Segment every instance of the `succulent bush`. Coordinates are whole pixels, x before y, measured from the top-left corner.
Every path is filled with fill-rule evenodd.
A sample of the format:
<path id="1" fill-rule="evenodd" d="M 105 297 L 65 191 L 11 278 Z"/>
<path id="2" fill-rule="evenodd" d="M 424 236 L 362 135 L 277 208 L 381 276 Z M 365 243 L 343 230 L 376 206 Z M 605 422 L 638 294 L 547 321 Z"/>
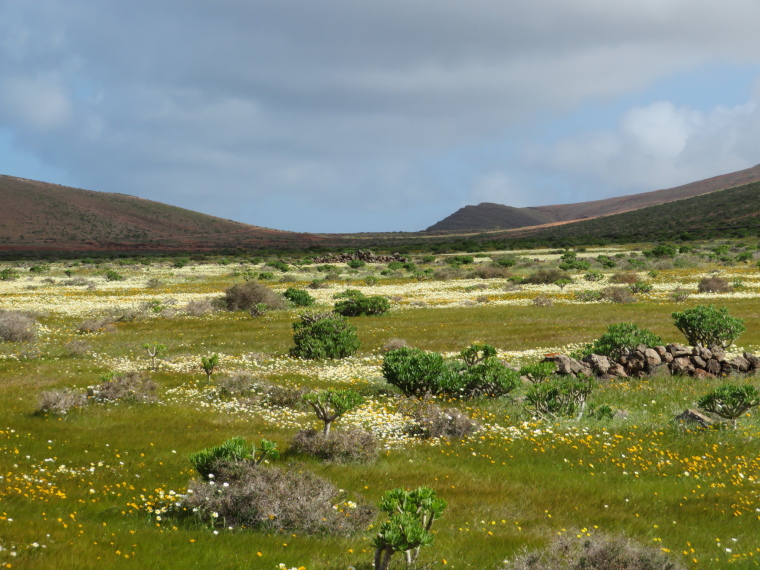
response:
<path id="1" fill-rule="evenodd" d="M 746 330 L 742 319 L 729 316 L 726 308 L 717 309 L 712 305 L 699 305 L 695 307 L 671 314 L 675 325 L 685 336 L 690 345 L 710 347 L 715 344 L 727 348 Z"/>
<path id="2" fill-rule="evenodd" d="M 293 305 L 299 307 L 305 307 L 314 305 L 316 301 L 306 290 L 292 287 L 286 290 L 283 295 Z"/>
<path id="3" fill-rule="evenodd" d="M 760 393 L 753 385 L 744 385 L 740 386 L 728 384 L 724 384 L 701 397 L 698 402 L 698 406 L 705 411 L 719 416 L 724 419 L 731 421 L 734 428 L 737 428 L 737 420 L 749 410 L 760 405 Z"/>
<path id="4" fill-rule="evenodd" d="M 390 303 L 388 299 L 382 296 L 366 296 L 358 290 L 349 289 L 336 295 L 335 298 L 340 299 L 335 305 L 334 311 L 339 314 L 347 317 L 358 316 L 362 316 L 381 315 L 390 310 Z"/>
<path id="5" fill-rule="evenodd" d="M 339 314 L 329 313 L 306 313 L 302 315 L 300 321 L 293 324 L 294 333 L 293 338 L 295 345 L 290 351 L 290 356 L 308 359 L 335 359 L 344 358 L 352 355 L 358 350 L 360 342 L 356 333 L 356 328 L 348 323 L 347 319 Z"/>
<path id="6" fill-rule="evenodd" d="M 219 445 L 203 449 L 188 456 L 190 462 L 202 478 L 206 480 L 215 478 L 215 470 L 224 464 L 245 462 L 249 462 L 255 466 L 259 465 L 268 457 L 275 459 L 279 456 L 276 444 L 265 439 L 261 440 L 259 446 L 247 443 L 243 437 L 239 436 L 228 439 Z"/>
<path id="7" fill-rule="evenodd" d="M 304 394 L 303 398 L 314 410 L 318 418 L 324 422 L 323 433 L 326 439 L 330 436 L 331 424 L 347 412 L 364 403 L 364 398 L 357 392 L 353 390 L 347 389 L 336 390 L 332 389 L 316 391 Z"/>
<path id="8" fill-rule="evenodd" d="M 408 566 L 416 562 L 421 547 L 431 545 L 433 541 L 431 530 L 433 522 L 440 518 L 447 504 L 445 500 L 438 498 L 433 490 L 427 487 L 421 487 L 409 492 L 399 488 L 386 492 L 379 504 L 381 510 L 388 515 L 389 519 L 381 525 L 372 544 L 375 548 L 374 570 L 387 570 L 395 552 L 403 552 Z"/>
<path id="9" fill-rule="evenodd" d="M 207 382 L 211 382 L 211 377 L 219 363 L 219 357 L 216 353 L 205 357 L 203 356 L 200 357 L 201 362 L 201 366 L 205 373 L 207 378 Z"/>
<path id="10" fill-rule="evenodd" d="M 581 418 L 585 409 L 586 401 L 595 386 L 594 380 L 586 377 L 560 376 L 549 379 L 545 382 L 533 384 L 526 393 L 525 401 L 531 412 L 542 417 L 571 416 L 575 415 L 577 419 Z"/>
<path id="11" fill-rule="evenodd" d="M 634 350 L 638 345 L 642 344 L 651 347 L 660 345 L 662 341 L 659 336 L 646 329 L 639 328 L 635 323 L 616 323 L 609 326 L 606 332 L 601 335 L 595 342 L 587 346 L 583 351 L 584 354 L 595 354 L 604 355 L 616 360 L 617 358 Z"/>

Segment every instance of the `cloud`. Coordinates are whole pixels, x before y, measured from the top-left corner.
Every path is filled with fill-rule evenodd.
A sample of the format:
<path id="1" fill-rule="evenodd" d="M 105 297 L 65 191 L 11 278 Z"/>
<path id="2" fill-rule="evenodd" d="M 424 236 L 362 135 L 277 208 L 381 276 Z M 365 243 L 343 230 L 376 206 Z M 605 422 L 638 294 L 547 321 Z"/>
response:
<path id="1" fill-rule="evenodd" d="M 718 106 L 707 112 L 696 111 L 664 100 L 644 106 L 631 108 L 623 116 L 615 129 L 593 132 L 562 140 L 549 149 L 534 148 L 531 152 L 534 165 L 538 168 L 541 162 L 557 175 L 573 179 L 581 186 L 606 187 L 618 192 L 622 189 L 632 193 L 670 187 L 749 167 L 759 162 L 757 150 L 760 145 L 760 110 L 754 102 L 730 108 Z"/>
<path id="2" fill-rule="evenodd" d="M 136 194 L 270 227 L 316 231 L 411 230 L 427 226 L 473 197 L 517 199 L 520 189 L 540 188 L 547 201 L 561 196 L 545 178 L 562 175 L 597 183 L 618 179 L 611 191 L 652 183 L 657 172 L 670 179 L 745 161 L 753 133 L 735 127 L 736 143 L 722 142 L 721 158 L 700 164 L 695 156 L 714 152 L 706 133 L 727 134 L 743 111 L 732 108 L 701 115 L 674 102 L 643 103 L 625 115 L 615 129 L 586 134 L 544 150 L 552 160 L 541 168 L 526 151 L 497 159 L 499 140 L 518 146 L 544 124 L 589 102 L 607 101 L 641 91 L 658 78 L 711 63 L 760 63 L 760 39 L 753 24 L 760 18 L 760 4 L 746 0 L 646 0 L 615 2 L 592 0 L 506 3 L 489 0 L 388 0 L 384 2 L 231 0 L 212 4 L 199 0 L 137 0 L 127 3 L 81 0 L 75 3 L 8 1 L 0 7 L 0 127 L 11 131 L 18 150 L 66 173 L 83 187 Z M 435 172 L 443 170 L 470 181 L 458 188 Z M 441 165 L 462 148 L 479 157 Z M 655 165 L 648 178 L 639 170 Z M 679 165 L 668 170 L 668 156 Z"/>

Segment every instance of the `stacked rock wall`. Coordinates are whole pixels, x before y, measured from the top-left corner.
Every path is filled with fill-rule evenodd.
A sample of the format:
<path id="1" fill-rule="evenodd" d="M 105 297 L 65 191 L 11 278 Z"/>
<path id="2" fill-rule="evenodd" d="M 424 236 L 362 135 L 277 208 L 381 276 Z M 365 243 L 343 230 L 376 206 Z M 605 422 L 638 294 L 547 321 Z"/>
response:
<path id="1" fill-rule="evenodd" d="M 360 260 L 369 263 L 388 263 L 396 261 L 406 263 L 407 259 L 399 254 L 395 253 L 391 255 L 376 255 L 370 251 L 359 251 L 355 253 L 346 253 L 335 256 L 331 256 L 321 257 L 314 259 L 313 263 L 346 263 L 353 260 Z"/>
<path id="2" fill-rule="evenodd" d="M 595 376 L 601 379 L 609 379 L 617 377 L 635 377 L 653 374 L 662 370 L 666 370 L 675 375 L 686 375 L 701 378 L 711 378 L 727 376 L 733 373 L 753 374 L 760 369 L 760 358 L 746 351 L 743 356 L 727 357 L 724 349 L 720 346 L 704 347 L 689 347 L 678 344 L 670 344 L 666 346 L 647 347 L 641 344 L 633 351 L 614 360 L 604 355 L 590 354 L 579 361 L 563 354 L 547 355 L 544 360 L 556 363 L 558 374 L 565 374 Z"/>

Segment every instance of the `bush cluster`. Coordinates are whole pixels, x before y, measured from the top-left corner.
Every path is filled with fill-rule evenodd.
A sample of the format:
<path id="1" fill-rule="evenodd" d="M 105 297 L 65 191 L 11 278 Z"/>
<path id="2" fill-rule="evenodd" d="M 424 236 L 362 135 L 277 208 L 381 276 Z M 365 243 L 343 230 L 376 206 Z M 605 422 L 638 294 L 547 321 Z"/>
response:
<path id="1" fill-rule="evenodd" d="M 515 389 L 519 383 L 519 376 L 517 372 L 508 368 L 497 359 L 495 350 L 491 345 L 477 344 L 469 347 L 460 353 L 461 361 L 446 361 L 441 354 L 406 347 L 390 351 L 384 356 L 382 370 L 387 382 L 397 387 L 407 396 L 444 395 L 469 398 L 480 396 L 499 397 L 505 395 Z"/>
<path id="2" fill-rule="evenodd" d="M 329 312 L 324 313 L 306 313 L 301 316 L 300 322 L 293 323 L 294 334 L 293 338 L 295 345 L 290 351 L 290 355 L 297 358 L 314 359 L 336 359 L 343 358 L 353 355 L 358 349 L 360 344 L 355 327 L 348 323 L 347 319 L 341 315 Z"/>
<path id="3" fill-rule="evenodd" d="M 347 317 L 381 315 L 390 310 L 390 303 L 388 299 L 382 296 L 366 296 L 358 290 L 347 289 L 343 292 L 335 295 L 335 299 L 340 299 L 335 305 L 334 310 L 336 313 Z"/>

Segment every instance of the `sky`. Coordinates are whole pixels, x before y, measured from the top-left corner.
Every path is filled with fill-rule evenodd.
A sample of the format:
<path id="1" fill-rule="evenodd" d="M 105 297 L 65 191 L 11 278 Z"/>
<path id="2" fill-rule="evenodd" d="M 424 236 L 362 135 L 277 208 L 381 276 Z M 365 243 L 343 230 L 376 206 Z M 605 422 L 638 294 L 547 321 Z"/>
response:
<path id="1" fill-rule="evenodd" d="M 492 202 L 519 207 L 579 202 L 671 187 L 760 164 L 760 3 L 755 0 L 319 0 L 0 0 L 0 174 L 147 198 L 241 222 L 277 229 L 312 232 L 415 231 L 424 229 L 465 205 Z"/>

